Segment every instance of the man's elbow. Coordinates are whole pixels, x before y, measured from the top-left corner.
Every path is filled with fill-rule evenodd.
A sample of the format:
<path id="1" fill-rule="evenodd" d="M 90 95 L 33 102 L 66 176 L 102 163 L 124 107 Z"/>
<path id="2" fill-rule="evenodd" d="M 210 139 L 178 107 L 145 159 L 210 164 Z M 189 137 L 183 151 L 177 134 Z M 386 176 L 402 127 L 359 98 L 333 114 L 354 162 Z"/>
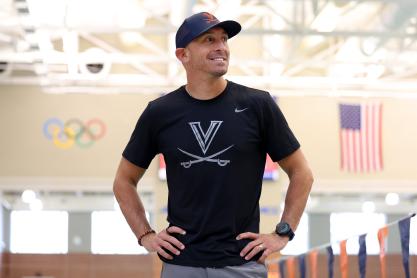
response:
<path id="1" fill-rule="evenodd" d="M 312 172 L 310 168 L 308 167 L 300 167 L 300 168 L 293 172 L 289 175 L 290 179 L 292 179 L 298 183 L 302 184 L 307 190 L 310 190 L 314 181 L 314 177 Z"/>
<path id="2" fill-rule="evenodd" d="M 121 192 L 128 190 L 130 190 L 130 188 L 136 189 L 137 182 L 135 181 L 131 178 L 119 175 L 117 175 L 113 183 L 113 192 L 115 195 Z"/>
<path id="3" fill-rule="evenodd" d="M 310 168 L 309 167 L 306 171 L 305 176 L 305 182 L 306 180 L 305 184 L 308 186 L 309 190 L 310 190 L 314 182 L 314 177 L 312 172 Z"/>
<path id="4" fill-rule="evenodd" d="M 116 195 L 119 189 L 119 184 L 116 178 L 113 183 L 113 187 L 112 189 L 114 194 Z"/>
<path id="5" fill-rule="evenodd" d="M 116 177 L 113 183 L 113 193 L 117 196 L 119 192 L 123 190 L 123 183 L 120 178 L 118 178 Z"/>

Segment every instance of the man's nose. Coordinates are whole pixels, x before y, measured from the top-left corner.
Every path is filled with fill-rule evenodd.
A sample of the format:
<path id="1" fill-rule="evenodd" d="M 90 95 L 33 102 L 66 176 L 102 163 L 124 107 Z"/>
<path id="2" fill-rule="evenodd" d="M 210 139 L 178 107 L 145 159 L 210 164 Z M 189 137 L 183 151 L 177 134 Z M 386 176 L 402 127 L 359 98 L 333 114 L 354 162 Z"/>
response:
<path id="1" fill-rule="evenodd" d="M 224 39 L 220 39 L 216 41 L 215 46 L 216 50 L 226 50 L 228 48 L 227 41 L 222 40 Z"/>

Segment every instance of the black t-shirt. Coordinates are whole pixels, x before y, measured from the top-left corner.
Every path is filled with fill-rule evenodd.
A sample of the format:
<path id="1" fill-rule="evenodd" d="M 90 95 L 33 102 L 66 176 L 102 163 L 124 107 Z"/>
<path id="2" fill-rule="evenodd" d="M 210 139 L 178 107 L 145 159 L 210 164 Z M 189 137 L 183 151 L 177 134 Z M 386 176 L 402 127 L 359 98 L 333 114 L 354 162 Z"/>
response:
<path id="1" fill-rule="evenodd" d="M 187 231 L 186 235 L 175 235 L 185 246 L 180 255 L 171 260 L 161 259 L 172 264 L 201 267 L 221 267 L 242 264 L 246 262 L 239 254 L 249 240 L 236 240 L 236 236 L 243 232 L 259 233 L 259 201 L 267 152 L 274 161 L 278 161 L 294 152 L 300 145 L 291 131 L 282 113 L 269 93 L 247 87 L 228 81 L 226 89 L 218 96 L 209 100 L 197 100 L 188 95 L 184 86 L 168 94 L 150 102 L 139 119 L 130 140 L 123 153 L 124 158 L 141 168 L 147 168 L 156 154 L 162 153 L 165 157 L 168 188 L 168 221 L 170 225 L 178 226 Z"/>

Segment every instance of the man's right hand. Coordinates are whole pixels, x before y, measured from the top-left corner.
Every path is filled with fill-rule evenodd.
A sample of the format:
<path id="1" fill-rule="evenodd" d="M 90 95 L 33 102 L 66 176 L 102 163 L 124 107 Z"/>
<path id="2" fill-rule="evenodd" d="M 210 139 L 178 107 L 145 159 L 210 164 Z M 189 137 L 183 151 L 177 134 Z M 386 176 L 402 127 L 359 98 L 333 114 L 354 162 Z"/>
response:
<path id="1" fill-rule="evenodd" d="M 173 257 L 163 249 L 165 249 L 176 255 L 180 255 L 180 250 L 182 250 L 186 247 L 181 242 L 174 237 L 169 234 L 177 233 L 180 234 L 185 235 L 186 232 L 182 229 L 176 226 L 172 226 L 163 230 L 157 234 L 153 233 L 147 235 L 142 238 L 141 242 L 143 246 L 149 252 L 156 252 L 163 257 L 172 261 Z"/>

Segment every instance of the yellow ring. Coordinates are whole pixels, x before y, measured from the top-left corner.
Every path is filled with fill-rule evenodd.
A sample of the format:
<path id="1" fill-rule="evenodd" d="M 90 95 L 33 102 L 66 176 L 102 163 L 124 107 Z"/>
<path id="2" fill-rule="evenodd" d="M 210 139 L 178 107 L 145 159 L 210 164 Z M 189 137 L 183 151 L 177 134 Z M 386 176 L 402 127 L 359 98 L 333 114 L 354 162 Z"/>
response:
<path id="1" fill-rule="evenodd" d="M 72 129 L 68 127 L 66 127 L 64 128 L 64 132 L 68 140 L 62 141 L 59 139 L 60 129 L 57 127 L 55 127 L 52 132 L 53 142 L 56 147 L 63 149 L 67 149 L 71 147 L 74 144 L 75 140 L 75 131 Z"/>

